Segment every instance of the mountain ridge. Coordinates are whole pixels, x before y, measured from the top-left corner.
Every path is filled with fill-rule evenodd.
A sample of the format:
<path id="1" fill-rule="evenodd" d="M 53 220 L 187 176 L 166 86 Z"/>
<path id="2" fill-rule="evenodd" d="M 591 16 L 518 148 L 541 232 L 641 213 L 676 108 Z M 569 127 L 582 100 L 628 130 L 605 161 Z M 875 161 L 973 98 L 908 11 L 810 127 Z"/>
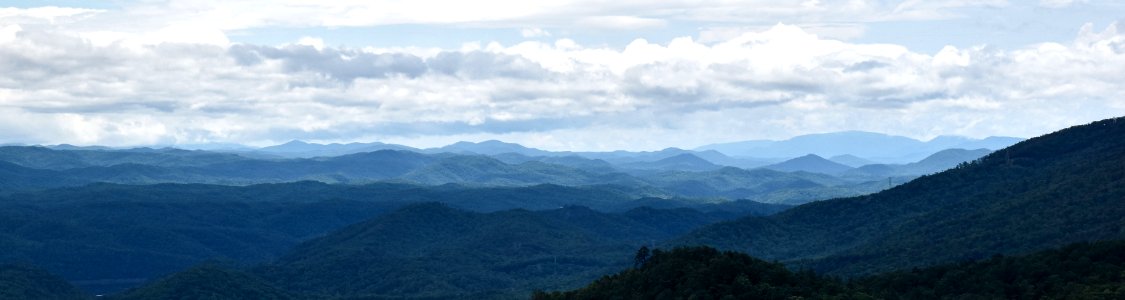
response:
<path id="1" fill-rule="evenodd" d="M 1125 199 L 1125 179 L 1125 159 L 1125 123 L 1116 118 L 1073 127 L 1031 139 L 992 153 L 980 159 L 940 173 L 924 176 L 902 185 L 870 195 L 814 202 L 765 218 L 749 217 L 706 227 L 686 236 L 676 243 L 714 245 L 726 249 L 743 251 L 758 257 L 781 260 L 835 274 L 864 274 L 898 268 L 985 257 L 997 253 L 1009 254 L 1020 253 L 1087 240 L 1125 238 L 1124 224 L 1125 207 L 1108 199 Z"/>

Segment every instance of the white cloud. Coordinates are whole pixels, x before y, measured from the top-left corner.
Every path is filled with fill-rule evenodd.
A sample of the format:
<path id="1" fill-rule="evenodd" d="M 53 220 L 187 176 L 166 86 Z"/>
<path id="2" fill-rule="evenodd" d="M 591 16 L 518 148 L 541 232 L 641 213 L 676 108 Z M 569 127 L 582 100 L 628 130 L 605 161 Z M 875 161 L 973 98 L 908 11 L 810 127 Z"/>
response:
<path id="1" fill-rule="evenodd" d="M 0 25 L 35 22 L 59 25 L 56 29 L 79 34 L 97 44 L 123 43 L 133 47 L 164 42 L 225 45 L 229 43 L 228 35 L 234 32 L 264 28 L 312 28 L 363 27 L 407 24 L 507 28 L 519 30 L 526 37 L 540 37 L 550 35 L 541 28 L 582 28 L 628 30 L 661 28 L 676 22 L 699 22 L 724 24 L 715 28 L 761 28 L 780 21 L 801 25 L 809 31 L 831 38 L 848 39 L 863 33 L 864 23 L 900 20 L 929 20 L 961 17 L 959 11 L 966 8 L 1004 6 L 1008 2 L 1000 0 L 980 1 L 953 0 L 907 1 L 807 0 L 754 0 L 650 1 L 628 0 L 610 2 L 586 0 L 513 1 L 509 0 L 459 1 L 418 0 L 414 1 L 381 0 L 377 1 L 320 1 L 298 0 L 280 2 L 263 0 L 221 1 L 217 0 L 158 0 L 154 1 L 122 1 L 119 9 L 104 10 L 60 7 L 22 8 L 0 8 Z M 1054 6 L 1061 2 L 1054 0 L 1045 2 Z"/>
<path id="2" fill-rule="evenodd" d="M 324 51 L 325 45 L 323 39 L 312 37 L 305 36 L 300 38 L 297 42 L 296 45 L 310 46 L 319 51 Z"/>
<path id="3" fill-rule="evenodd" d="M 547 37 L 551 36 L 550 32 L 546 31 L 541 28 L 524 28 L 520 30 L 521 36 L 525 38 L 530 38 Z"/>
<path id="4" fill-rule="evenodd" d="M 701 42 L 685 36 L 662 44 L 637 39 L 622 49 L 584 45 L 568 39 L 510 44 L 467 45 L 457 50 L 331 47 L 312 37 L 284 46 L 230 44 L 217 36 L 185 38 L 182 43 L 98 42 L 90 37 L 90 31 L 74 30 L 57 22 L 53 25 L 3 25 L 0 37 L 0 142 L 70 143 L 124 145 L 166 143 L 239 142 L 260 145 L 297 138 L 322 141 L 385 140 L 429 145 L 461 139 L 498 138 L 553 149 L 654 149 L 751 138 L 778 138 L 804 133 L 856 129 L 923 137 L 940 134 L 1032 136 L 1065 126 L 1124 113 L 1125 39 L 1114 24 L 1099 31 L 1087 25 L 1071 43 L 1046 43 L 1010 50 L 981 47 L 961 48 L 947 47 L 932 56 L 892 44 L 858 44 L 811 33 L 796 25 L 778 25 Z M 143 40 L 144 32 L 125 33 L 123 38 Z M 231 27 L 220 22 L 199 32 Z M 831 4 L 808 3 L 815 8 Z"/>

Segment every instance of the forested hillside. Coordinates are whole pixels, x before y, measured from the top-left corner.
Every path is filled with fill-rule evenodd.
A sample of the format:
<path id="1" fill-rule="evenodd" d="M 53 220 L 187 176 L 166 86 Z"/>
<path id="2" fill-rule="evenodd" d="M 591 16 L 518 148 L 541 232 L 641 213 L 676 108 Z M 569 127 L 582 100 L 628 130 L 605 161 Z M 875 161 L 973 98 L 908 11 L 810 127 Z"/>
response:
<path id="1" fill-rule="evenodd" d="M 1125 204 L 1125 120 L 1118 118 L 1070 128 L 1022 142 L 951 170 L 924 177 L 891 189 L 871 195 L 817 202 L 801 206 L 770 217 L 750 217 L 706 227 L 679 240 L 677 244 L 701 244 L 745 252 L 766 259 L 775 259 L 833 274 L 856 275 L 954 261 L 985 258 L 995 254 L 1019 254 L 1084 241 L 1125 238 Z"/>
<path id="2" fill-rule="evenodd" d="M 475 188 L 456 186 L 431 187 L 403 184 L 335 185 L 312 182 L 232 186 L 167 184 L 138 186 L 101 184 L 0 197 L 0 249 L 0 261 L 32 263 L 74 281 L 87 290 L 103 293 L 138 284 L 149 278 L 180 270 L 208 259 L 222 259 L 248 263 L 260 263 L 273 260 L 299 243 L 412 203 L 442 202 L 454 207 L 485 212 L 518 208 L 542 210 L 572 205 L 580 205 L 607 211 L 620 212 L 655 203 L 631 198 L 611 190 L 551 186 Z M 696 212 L 700 218 L 690 225 L 698 226 L 747 214 L 766 214 L 779 211 L 785 207 L 750 202 L 710 203 L 683 199 L 679 201 L 659 200 L 665 208 L 692 208 L 708 212 Z"/>
<path id="3" fill-rule="evenodd" d="M 792 272 L 782 264 L 768 262 L 735 252 L 723 252 L 707 247 L 676 248 L 668 251 L 657 249 L 650 253 L 648 248 L 643 248 L 634 255 L 634 267 L 613 275 L 603 277 L 583 288 L 571 291 L 550 293 L 539 291 L 532 294 L 532 299 L 540 300 L 559 299 L 776 299 L 858 299 L 862 295 L 846 287 L 843 283 L 809 272 Z"/>
<path id="4" fill-rule="evenodd" d="M 7 300 L 41 299 L 46 300 L 66 300 L 89 299 L 90 297 L 63 279 L 43 270 L 29 266 L 8 264 L 0 266 L 0 299 Z"/>
<path id="5" fill-rule="evenodd" d="M 408 206 L 398 211 L 354 225 L 300 245 L 273 264 L 259 269 L 258 273 L 275 283 L 302 293 L 372 297 L 431 297 L 510 298 L 535 289 L 573 288 L 628 264 L 627 255 L 639 246 L 670 238 L 715 221 L 712 217 L 692 210 L 661 210 L 642 208 L 618 214 L 604 214 L 582 207 L 570 207 L 539 212 L 515 210 L 482 214 L 459 210 L 440 204 L 431 203 Z"/>
<path id="6" fill-rule="evenodd" d="M 769 263 L 737 252 L 722 252 L 708 247 L 678 248 L 668 251 L 643 249 L 634 255 L 636 265 L 617 274 L 605 276 L 583 288 L 564 292 L 534 292 L 532 299 L 848 299 L 1120 299 L 1125 296 L 1125 241 L 1082 243 L 1022 256 L 1011 257 L 995 256 L 985 260 L 892 272 L 844 281 L 824 277 L 808 271 L 794 272 L 777 263 Z"/>

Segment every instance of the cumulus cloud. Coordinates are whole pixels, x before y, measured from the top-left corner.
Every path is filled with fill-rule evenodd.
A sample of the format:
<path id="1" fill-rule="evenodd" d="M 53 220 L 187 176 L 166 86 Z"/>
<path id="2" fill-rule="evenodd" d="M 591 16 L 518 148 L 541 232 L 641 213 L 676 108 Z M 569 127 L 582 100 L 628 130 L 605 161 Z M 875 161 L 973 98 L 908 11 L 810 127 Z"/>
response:
<path id="1" fill-rule="evenodd" d="M 220 142 L 235 142 L 262 145 L 294 139 L 329 141 L 386 141 L 428 146 L 464 139 L 498 138 L 551 149 L 653 149 L 752 138 L 781 138 L 796 134 L 853 129 L 878 131 L 924 138 L 939 134 L 1032 136 L 1065 126 L 1125 113 L 1121 83 L 1125 80 L 1125 39 L 1115 24 L 1099 30 L 1088 24 L 1071 43 L 1044 43 L 1016 49 L 946 47 L 935 54 L 919 53 L 898 45 L 853 43 L 813 33 L 798 26 L 781 24 L 703 41 L 684 36 L 662 44 L 638 39 L 622 48 L 583 45 L 572 40 L 530 41 L 512 45 L 491 44 L 455 49 L 335 48 L 313 38 L 278 46 L 199 41 L 148 43 L 102 42 L 85 31 L 69 30 L 56 19 L 55 24 L 0 23 L 0 129 L 0 142 L 131 145 Z M 826 4 L 806 1 L 813 10 Z"/>

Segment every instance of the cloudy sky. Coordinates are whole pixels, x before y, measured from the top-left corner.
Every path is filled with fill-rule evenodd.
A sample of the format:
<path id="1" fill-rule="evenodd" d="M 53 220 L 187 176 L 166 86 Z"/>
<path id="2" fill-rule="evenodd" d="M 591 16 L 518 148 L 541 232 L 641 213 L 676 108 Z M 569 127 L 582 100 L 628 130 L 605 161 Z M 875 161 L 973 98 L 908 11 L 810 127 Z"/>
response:
<path id="1" fill-rule="evenodd" d="M 116 146 L 230 143 L 263 146 L 295 139 L 322 142 L 380 141 L 428 148 L 457 141 L 498 139 L 551 150 L 646 150 L 752 139 L 779 139 L 801 134 L 850 130 L 864 130 L 926 139 L 941 135 L 1028 137 L 1125 113 L 1125 34 L 1117 31 L 1125 9 L 1121 1 L 807 0 L 588 1 L 584 0 L 501 1 L 287 1 L 144 0 L 140 1 L 6 1 L 0 2 L 0 143 L 106 145 Z"/>

